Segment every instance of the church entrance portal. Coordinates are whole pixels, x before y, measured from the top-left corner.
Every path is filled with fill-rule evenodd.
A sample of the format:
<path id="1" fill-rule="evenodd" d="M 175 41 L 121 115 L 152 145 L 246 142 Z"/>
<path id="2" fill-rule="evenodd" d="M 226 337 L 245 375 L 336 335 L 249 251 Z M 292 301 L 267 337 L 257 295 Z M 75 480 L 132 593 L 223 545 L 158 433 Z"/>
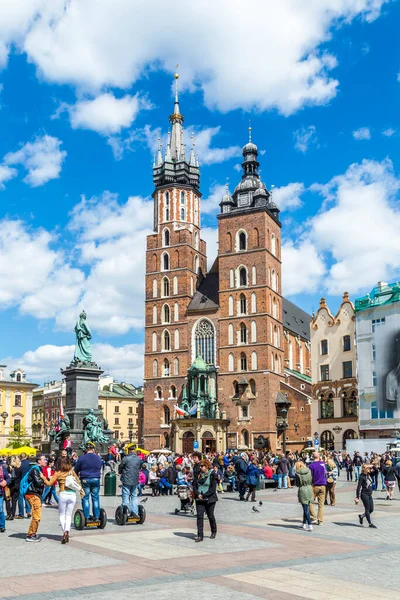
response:
<path id="1" fill-rule="evenodd" d="M 211 432 L 207 431 L 202 435 L 202 450 L 203 454 L 206 454 L 212 452 L 216 452 L 216 440 L 214 436 Z"/>
<path id="2" fill-rule="evenodd" d="M 193 452 L 194 436 L 193 432 L 189 431 L 188 431 L 183 434 L 182 441 L 182 453 L 185 454 L 189 454 Z"/>

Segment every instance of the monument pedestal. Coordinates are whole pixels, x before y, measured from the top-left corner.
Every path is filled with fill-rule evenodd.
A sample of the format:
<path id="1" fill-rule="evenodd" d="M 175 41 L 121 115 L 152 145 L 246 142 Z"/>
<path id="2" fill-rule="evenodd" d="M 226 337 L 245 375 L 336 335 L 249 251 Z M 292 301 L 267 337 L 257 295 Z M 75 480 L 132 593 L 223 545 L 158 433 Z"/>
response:
<path id="1" fill-rule="evenodd" d="M 73 451 L 78 451 L 82 445 L 83 439 L 83 431 L 84 427 L 83 420 L 88 414 L 89 410 L 92 409 L 99 422 L 103 422 L 103 415 L 102 411 L 98 409 L 98 392 L 99 378 L 103 372 L 96 363 L 71 363 L 67 368 L 61 371 L 66 381 L 66 405 L 65 412 L 70 421 L 70 433 Z M 98 449 L 102 452 L 106 451 L 107 444 L 99 444 Z"/>

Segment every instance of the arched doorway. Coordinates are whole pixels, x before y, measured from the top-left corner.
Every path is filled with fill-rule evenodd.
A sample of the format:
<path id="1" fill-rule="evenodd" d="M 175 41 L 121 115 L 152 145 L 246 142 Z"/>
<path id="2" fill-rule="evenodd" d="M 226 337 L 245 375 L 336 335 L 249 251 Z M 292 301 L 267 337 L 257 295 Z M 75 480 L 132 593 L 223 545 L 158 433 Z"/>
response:
<path id="1" fill-rule="evenodd" d="M 326 450 L 330 451 L 334 450 L 334 437 L 331 431 L 325 430 L 327 431 L 322 432 L 321 437 L 321 446 Z"/>
<path id="2" fill-rule="evenodd" d="M 185 454 L 189 454 L 193 452 L 194 437 L 194 433 L 190 431 L 188 431 L 183 434 L 182 441 L 182 453 Z"/>
<path id="3" fill-rule="evenodd" d="M 216 451 L 216 440 L 213 433 L 209 431 L 207 431 L 203 433 L 202 438 L 202 452 L 205 454 Z"/>
<path id="4" fill-rule="evenodd" d="M 346 447 L 346 441 L 349 440 L 356 439 L 358 438 L 357 434 L 354 430 L 348 429 L 350 430 L 346 430 L 343 435 L 343 448 L 345 451 Z"/>

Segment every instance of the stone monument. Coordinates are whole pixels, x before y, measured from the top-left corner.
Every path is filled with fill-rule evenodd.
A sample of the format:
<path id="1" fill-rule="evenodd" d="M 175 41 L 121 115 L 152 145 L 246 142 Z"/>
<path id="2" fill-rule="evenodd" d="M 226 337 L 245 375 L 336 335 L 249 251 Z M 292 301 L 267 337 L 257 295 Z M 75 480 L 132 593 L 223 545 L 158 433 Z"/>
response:
<path id="1" fill-rule="evenodd" d="M 89 441 L 95 442 L 101 452 L 106 452 L 109 434 L 108 425 L 104 420 L 102 410 L 98 409 L 98 387 L 100 375 L 104 372 L 92 359 L 92 353 L 91 342 L 92 334 L 86 319 L 86 312 L 82 311 L 75 326 L 76 342 L 74 356 L 69 366 L 60 370 L 66 381 L 66 404 L 65 411 L 69 424 L 69 434 L 71 438 L 73 450 L 83 449 L 85 444 Z"/>

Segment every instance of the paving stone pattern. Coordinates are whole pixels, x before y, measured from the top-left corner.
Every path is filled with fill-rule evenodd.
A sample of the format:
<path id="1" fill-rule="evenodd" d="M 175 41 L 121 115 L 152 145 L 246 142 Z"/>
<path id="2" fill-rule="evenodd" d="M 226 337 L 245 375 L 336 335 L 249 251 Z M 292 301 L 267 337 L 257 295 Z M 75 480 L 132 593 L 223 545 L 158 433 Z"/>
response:
<path id="1" fill-rule="evenodd" d="M 384 492 L 374 492 L 375 510 L 372 517 L 378 529 L 359 526 L 357 514 L 361 510 L 354 505 L 355 484 L 342 481 L 337 484 L 337 503 L 335 507 L 326 507 L 323 526 L 314 526 L 314 532 L 305 532 L 300 527 L 302 510 L 298 503 L 296 490 L 267 491 L 257 492 L 262 505 L 240 502 L 235 494 L 221 494 L 216 510 L 218 533 L 216 540 L 210 540 L 208 523 L 205 528 L 206 538 L 202 544 L 194 544 L 196 522 L 194 517 L 174 514 L 174 510 L 179 504 L 177 497 L 149 498 L 145 505 L 148 515 L 144 525 L 116 526 L 113 516 L 121 498 L 102 497 L 102 505 L 107 511 L 109 521 L 105 530 L 72 531 L 70 544 L 62 546 L 57 507 L 44 508 L 39 532 L 43 539 L 40 544 L 28 544 L 24 541 L 28 520 L 7 521 L 7 532 L 0 535 L 0 555 L 1 573 L 0 597 L 24 600 L 48 600 L 67 598 L 74 600 L 129 600 L 137 593 L 142 600 L 193 597 L 199 600 L 207 599 L 252 600 L 258 598 L 273 600 L 296 600 L 307 599 L 330 600 L 396 597 L 398 585 L 396 575 L 400 558 L 400 495 L 398 491 L 393 502 L 386 501 Z M 260 512 L 251 510 L 254 505 Z"/>

